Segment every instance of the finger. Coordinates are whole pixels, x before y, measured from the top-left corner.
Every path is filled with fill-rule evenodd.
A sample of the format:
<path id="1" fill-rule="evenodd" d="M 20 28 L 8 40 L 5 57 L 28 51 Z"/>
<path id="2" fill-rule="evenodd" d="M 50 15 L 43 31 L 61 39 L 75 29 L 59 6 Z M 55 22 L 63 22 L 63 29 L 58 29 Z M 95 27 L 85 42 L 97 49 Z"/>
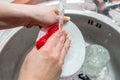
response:
<path id="1" fill-rule="evenodd" d="M 70 47 L 71 40 L 72 39 L 68 38 L 67 39 L 61 53 L 60 57 L 60 61 L 63 62 L 64 62 L 64 59 Z"/>
<path id="2" fill-rule="evenodd" d="M 64 46 L 65 42 L 67 38 L 67 32 L 65 31 L 64 30 L 63 34 L 59 40 L 56 46 L 56 50 L 61 53 L 62 49 Z"/>
<path id="3" fill-rule="evenodd" d="M 45 44 L 44 46 L 49 47 L 55 47 L 57 44 L 59 40 L 63 33 L 63 31 L 61 30 L 56 31 L 50 38 L 49 36 L 49 38 Z"/>

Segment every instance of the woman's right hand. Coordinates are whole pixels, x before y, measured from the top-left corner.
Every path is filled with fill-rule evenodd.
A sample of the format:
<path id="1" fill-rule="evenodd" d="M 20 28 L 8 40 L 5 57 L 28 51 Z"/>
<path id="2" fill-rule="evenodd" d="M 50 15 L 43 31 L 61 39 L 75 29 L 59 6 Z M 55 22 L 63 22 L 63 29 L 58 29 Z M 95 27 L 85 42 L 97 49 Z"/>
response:
<path id="1" fill-rule="evenodd" d="M 71 40 L 68 37 L 66 32 L 61 30 L 59 30 L 53 34 L 48 40 L 45 45 L 38 50 L 35 48 L 27 55 L 22 66 L 19 77 L 19 80 L 58 80 L 60 76 L 62 69 L 62 67 L 64 63 L 64 59 L 68 50 L 69 49 Z"/>

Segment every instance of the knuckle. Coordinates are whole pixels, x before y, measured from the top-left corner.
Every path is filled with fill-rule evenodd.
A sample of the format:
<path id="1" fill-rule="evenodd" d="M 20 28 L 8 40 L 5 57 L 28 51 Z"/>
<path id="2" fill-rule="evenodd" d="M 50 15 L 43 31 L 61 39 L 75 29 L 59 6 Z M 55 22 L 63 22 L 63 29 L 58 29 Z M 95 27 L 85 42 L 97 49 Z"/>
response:
<path id="1" fill-rule="evenodd" d="M 54 36 L 57 40 L 59 38 L 61 33 L 59 35 L 59 32 L 56 32 L 55 36 Z"/>
<path id="2" fill-rule="evenodd" d="M 50 56 L 53 61 L 58 62 L 59 61 L 59 57 L 54 55 L 52 55 Z"/>
<path id="3" fill-rule="evenodd" d="M 65 42 L 65 37 L 62 37 L 59 42 L 62 44 Z"/>
<path id="4" fill-rule="evenodd" d="M 43 54 L 48 54 L 52 51 L 48 48 L 44 48 L 43 50 Z"/>
<path id="5" fill-rule="evenodd" d="M 57 63 L 59 62 L 59 56 L 55 54 L 52 54 L 49 56 L 51 60 Z"/>

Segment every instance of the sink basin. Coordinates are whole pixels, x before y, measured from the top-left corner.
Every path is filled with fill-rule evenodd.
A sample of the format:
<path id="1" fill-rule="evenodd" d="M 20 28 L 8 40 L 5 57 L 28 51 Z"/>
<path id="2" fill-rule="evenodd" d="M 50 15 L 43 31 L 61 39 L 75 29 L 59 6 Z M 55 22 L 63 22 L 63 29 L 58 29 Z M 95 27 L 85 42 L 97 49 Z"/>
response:
<path id="1" fill-rule="evenodd" d="M 111 19 L 106 17 L 106 16 L 98 14 L 94 12 L 89 11 L 71 10 L 66 10 L 64 14 L 70 16 L 73 23 L 76 24 L 81 31 L 85 40 L 86 44 L 98 44 L 103 46 L 108 49 L 110 53 L 111 59 L 109 63 L 109 70 L 113 79 L 110 80 L 119 80 L 120 78 L 120 58 L 120 29 Z M 9 40 L 8 40 L 4 43 L 0 45 L 0 46 L 2 45 L 3 46 L 1 50 L 0 51 L 0 80 L 17 80 L 18 75 L 19 71 L 20 68 L 25 56 L 31 49 L 35 44 L 35 42 L 37 35 L 39 31 L 39 28 L 35 27 L 37 28 L 25 29 L 27 28 L 21 28 L 17 29 L 17 31 L 13 34 L 9 36 Z"/>

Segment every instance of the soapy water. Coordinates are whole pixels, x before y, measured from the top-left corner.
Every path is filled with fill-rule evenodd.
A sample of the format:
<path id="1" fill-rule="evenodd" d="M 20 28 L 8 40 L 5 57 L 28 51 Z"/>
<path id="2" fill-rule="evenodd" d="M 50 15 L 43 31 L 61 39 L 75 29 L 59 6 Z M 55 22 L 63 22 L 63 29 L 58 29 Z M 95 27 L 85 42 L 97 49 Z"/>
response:
<path id="1" fill-rule="evenodd" d="M 73 75 L 68 77 L 63 77 L 59 79 L 62 80 L 82 80 L 79 75 L 81 74 L 79 73 L 82 73 L 86 75 L 91 79 L 89 80 L 115 80 L 110 77 L 114 77 L 110 75 L 112 75 L 112 72 L 108 69 L 111 69 L 107 66 L 109 66 L 110 58 L 109 51 L 105 48 L 102 46 L 95 44 L 92 45 L 88 45 L 86 48 L 86 55 L 85 60 L 83 66 L 77 73 Z"/>

